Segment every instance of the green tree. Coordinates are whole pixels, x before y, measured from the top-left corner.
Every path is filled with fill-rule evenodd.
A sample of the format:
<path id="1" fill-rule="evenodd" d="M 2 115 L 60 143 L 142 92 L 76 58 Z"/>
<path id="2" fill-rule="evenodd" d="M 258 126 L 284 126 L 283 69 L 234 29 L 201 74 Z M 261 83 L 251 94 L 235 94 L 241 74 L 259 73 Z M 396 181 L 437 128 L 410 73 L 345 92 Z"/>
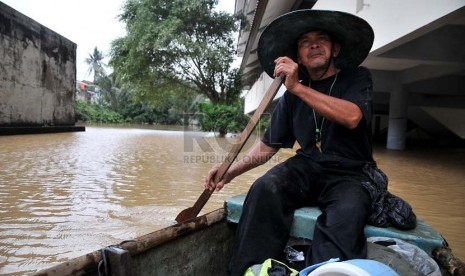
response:
<path id="1" fill-rule="evenodd" d="M 89 54 L 89 58 L 85 60 L 89 67 L 88 72 L 89 74 L 94 73 L 93 90 L 97 93 L 98 97 L 97 103 L 94 105 L 91 104 L 86 106 L 81 103 L 76 103 L 76 109 L 82 116 L 81 120 L 89 121 L 110 122 L 122 122 L 122 116 L 118 112 L 121 106 L 125 104 L 124 101 L 129 100 L 126 96 L 127 92 L 122 86 L 115 74 L 106 75 L 103 62 L 104 54 L 95 47 L 93 54 Z"/>
<path id="2" fill-rule="evenodd" d="M 89 65 L 88 72 L 89 77 L 91 75 L 90 74 L 94 73 L 94 82 L 96 82 L 97 81 L 99 77 L 107 75 L 105 74 L 103 61 L 104 57 L 103 52 L 99 51 L 97 47 L 95 47 L 93 53 L 94 54 L 89 54 L 89 58 L 86 58 L 85 62 Z"/>
<path id="3" fill-rule="evenodd" d="M 229 132 L 241 132 L 247 124 L 249 117 L 243 113 L 243 105 L 237 102 L 233 105 L 219 104 L 214 105 L 210 102 L 206 102 L 199 104 L 198 108 L 200 113 L 199 120 L 200 128 L 205 131 L 215 131 L 219 132 L 219 135 L 222 136 Z"/>
<path id="4" fill-rule="evenodd" d="M 129 0 L 125 3 L 120 19 L 126 24 L 127 36 L 113 41 L 110 56 L 110 64 L 118 75 L 122 77 L 123 81 L 130 83 L 140 98 L 155 101 L 164 101 L 167 92 L 202 94 L 214 104 L 221 103 L 230 104 L 237 100 L 240 92 L 240 72 L 231 68 L 231 64 L 234 58 L 234 41 L 232 35 L 236 28 L 234 16 L 224 12 L 219 12 L 214 10 L 218 0 Z"/>
<path id="5" fill-rule="evenodd" d="M 163 97 L 159 99 L 151 99 L 146 95 L 134 93 L 134 86 L 122 82 L 120 78 L 114 73 L 107 75 L 101 62 L 103 55 L 95 46 L 94 52 L 87 61 L 90 66 L 90 72 L 95 72 L 92 90 L 96 92 L 97 99 L 88 104 L 78 101 L 75 103 L 76 118 L 81 121 L 113 123 L 120 122 L 171 124 L 178 124 L 187 123 L 183 121 L 185 113 L 190 113 L 196 97 L 185 85 L 176 90 L 168 84 L 164 84 L 165 87 Z"/>
<path id="6" fill-rule="evenodd" d="M 128 98 L 126 97 L 127 91 L 125 88 L 117 78 L 115 74 L 110 74 L 108 77 L 106 74 L 102 74 L 97 80 L 96 83 L 99 88 L 99 92 L 101 96 L 101 100 L 104 105 L 108 105 L 113 111 L 117 112 L 120 110 L 121 106 Z"/>

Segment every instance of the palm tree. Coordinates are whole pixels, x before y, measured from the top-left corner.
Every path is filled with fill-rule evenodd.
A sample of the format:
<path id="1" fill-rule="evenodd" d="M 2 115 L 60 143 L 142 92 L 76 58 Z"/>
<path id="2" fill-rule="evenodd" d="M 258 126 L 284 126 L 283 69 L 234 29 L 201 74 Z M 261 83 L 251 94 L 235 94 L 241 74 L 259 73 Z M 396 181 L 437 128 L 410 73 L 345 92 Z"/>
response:
<path id="1" fill-rule="evenodd" d="M 89 66 L 88 71 L 88 76 L 90 76 L 90 74 L 94 73 L 94 84 L 100 77 L 105 76 L 105 73 L 104 68 L 105 64 L 102 62 L 104 57 L 103 52 L 99 51 L 97 47 L 95 47 L 93 53 L 94 54 L 89 54 L 89 58 L 86 58 L 85 61 Z"/>
<path id="2" fill-rule="evenodd" d="M 102 99 L 106 104 L 109 104 L 110 109 L 116 112 L 120 111 L 121 105 L 124 105 L 127 100 L 128 96 L 127 95 L 128 91 L 123 87 L 118 79 L 115 74 L 111 74 L 108 76 L 103 76 L 98 79 L 97 85 L 99 86 Z"/>

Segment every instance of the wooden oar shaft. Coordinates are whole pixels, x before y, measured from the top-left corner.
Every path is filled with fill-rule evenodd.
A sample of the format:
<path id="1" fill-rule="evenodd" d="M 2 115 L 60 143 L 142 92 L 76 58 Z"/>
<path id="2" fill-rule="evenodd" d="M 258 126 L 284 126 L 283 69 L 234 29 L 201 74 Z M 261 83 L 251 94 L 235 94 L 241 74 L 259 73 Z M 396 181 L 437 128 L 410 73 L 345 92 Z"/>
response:
<path id="1" fill-rule="evenodd" d="M 273 100 L 280 87 L 284 77 L 276 77 L 266 92 L 262 100 L 245 128 L 241 134 L 238 142 L 234 144 L 229 153 L 215 175 L 214 182 L 217 183 L 222 179 L 242 149 L 257 125 L 261 117 Z M 193 206 L 180 212 L 176 218 L 179 223 L 196 217 L 207 202 L 213 192 L 207 189 L 205 189 Z"/>
<path id="2" fill-rule="evenodd" d="M 254 130 L 258 124 L 259 121 L 265 111 L 271 103 L 275 96 L 282 82 L 282 78 L 278 77 L 273 81 L 259 105 L 243 131 L 239 137 L 239 141 L 233 145 L 228 155 L 218 170 L 217 174 L 215 176 L 215 183 L 219 182 L 224 176 L 248 140 Z"/>

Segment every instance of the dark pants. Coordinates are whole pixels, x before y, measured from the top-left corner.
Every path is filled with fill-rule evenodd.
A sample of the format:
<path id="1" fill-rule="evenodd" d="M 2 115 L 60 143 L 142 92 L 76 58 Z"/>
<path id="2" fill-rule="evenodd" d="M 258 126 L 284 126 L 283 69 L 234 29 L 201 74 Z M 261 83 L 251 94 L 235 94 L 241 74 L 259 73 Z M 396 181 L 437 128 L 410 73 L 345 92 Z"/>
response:
<path id="1" fill-rule="evenodd" d="M 333 258 L 338 257 L 343 260 L 366 257 L 366 238 L 363 231 L 371 210 L 371 200 L 369 194 L 361 185 L 360 181 L 369 181 L 360 170 L 344 170 L 332 168 L 324 168 L 307 157 L 297 155 L 274 167 L 252 185 L 245 200 L 241 217 L 238 226 L 232 257 L 229 268 L 231 275 L 242 275 L 248 267 L 260 263 L 269 258 L 280 259 L 284 256 L 283 251 L 289 238 L 289 234 L 295 209 L 305 206 L 318 206 L 323 213 L 317 219 L 312 245 L 307 255 L 306 260 L 307 265 L 318 263 Z"/>

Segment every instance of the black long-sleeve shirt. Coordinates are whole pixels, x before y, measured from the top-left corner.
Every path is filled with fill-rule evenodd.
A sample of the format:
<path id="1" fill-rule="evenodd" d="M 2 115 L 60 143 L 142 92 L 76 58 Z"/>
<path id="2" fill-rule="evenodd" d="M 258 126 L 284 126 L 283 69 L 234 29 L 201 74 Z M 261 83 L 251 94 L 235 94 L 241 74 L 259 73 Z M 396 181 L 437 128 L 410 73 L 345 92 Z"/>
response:
<path id="1" fill-rule="evenodd" d="M 336 123 L 323 118 L 316 113 L 316 121 L 321 132 L 321 144 L 322 154 L 315 145 L 316 132 L 315 119 L 313 109 L 299 98 L 288 91 L 282 96 L 273 113 L 270 125 L 261 140 L 267 145 L 276 148 L 292 148 L 296 140 L 301 147 L 296 153 L 307 156 L 320 163 L 332 166 L 348 167 L 362 165 L 367 162 L 373 161 L 372 153 L 371 127 L 372 111 L 372 94 L 373 88 L 371 74 L 364 66 L 352 69 L 340 71 L 337 75 L 321 80 L 311 82 L 310 86 L 314 89 L 325 94 L 352 102 L 358 106 L 362 112 L 363 117 L 356 129 L 349 129 Z M 308 79 L 301 82 L 308 83 Z"/>

